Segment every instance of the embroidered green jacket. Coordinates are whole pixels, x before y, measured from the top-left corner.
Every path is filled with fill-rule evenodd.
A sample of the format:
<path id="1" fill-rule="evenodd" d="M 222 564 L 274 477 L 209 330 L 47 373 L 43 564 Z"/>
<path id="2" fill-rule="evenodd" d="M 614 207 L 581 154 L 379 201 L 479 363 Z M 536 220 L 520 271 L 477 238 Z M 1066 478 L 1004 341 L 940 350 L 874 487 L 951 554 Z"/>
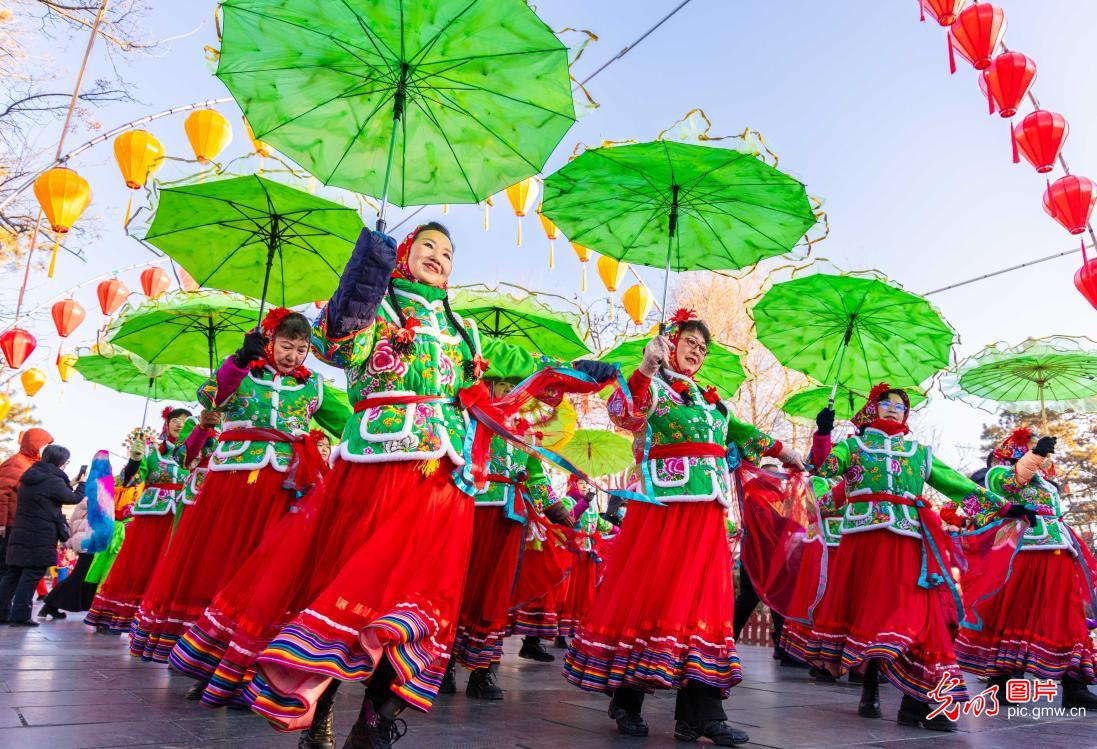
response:
<path id="1" fill-rule="evenodd" d="M 165 438 L 159 447 L 149 451 L 142 461 L 135 476 L 136 483 L 142 483 L 146 486 L 131 508 L 133 516 L 175 514 L 178 504 L 182 502 L 184 494 L 183 486 L 187 478 L 187 471 L 181 463 L 182 457 L 182 443 L 175 444 Z M 155 485 L 179 485 L 179 488 L 168 488 Z"/>
<path id="2" fill-rule="evenodd" d="M 1061 518 L 1062 511 L 1058 490 L 1037 473 L 1026 485 L 1020 482 L 1013 467 L 1007 466 L 996 466 L 989 469 L 985 478 L 986 487 L 1012 503 L 1029 505 L 1037 510 L 1037 522 L 1025 532 L 1020 550 L 1046 550 L 1069 549 L 1073 555 L 1073 546 L 1070 542 L 1070 532 Z"/>

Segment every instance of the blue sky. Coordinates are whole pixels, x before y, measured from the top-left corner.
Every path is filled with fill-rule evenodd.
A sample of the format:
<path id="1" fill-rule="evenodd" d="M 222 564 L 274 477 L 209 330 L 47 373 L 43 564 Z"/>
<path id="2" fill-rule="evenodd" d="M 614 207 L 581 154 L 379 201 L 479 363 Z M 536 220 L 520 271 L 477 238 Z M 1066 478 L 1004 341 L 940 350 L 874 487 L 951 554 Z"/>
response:
<path id="1" fill-rule="evenodd" d="M 933 23 L 919 24 L 916 2 L 894 3 L 696 0 L 630 54 L 599 75 L 589 88 L 602 107 L 581 120 L 564 139 L 546 171 L 560 167 L 576 142 L 595 143 L 603 139 L 650 139 L 693 107 L 703 107 L 721 135 L 755 127 L 780 156 L 782 166 L 825 200 L 833 233 L 815 252 L 845 268 L 878 268 L 912 291 L 924 291 L 1073 246 L 1078 242 L 1041 211 L 1044 179 L 1025 164 L 1012 165 L 1006 121 L 988 115 L 973 71 L 966 67 L 949 77 L 944 32 Z M 1097 26 L 1097 5 L 1057 0 L 1036 3 L 1005 0 L 1008 46 L 1035 59 L 1039 70 L 1035 88 L 1045 107 L 1063 113 L 1073 126 L 1065 150 L 1075 173 L 1092 175 L 1097 148 L 1097 102 L 1091 92 L 1097 62 L 1089 50 L 1089 31 Z M 1053 334 L 1097 336 L 1097 314 L 1074 289 L 1071 278 L 1080 260 L 1074 256 L 931 297 L 961 335 L 961 358 L 992 342 Z M 106 128 L 169 107 L 228 95 L 203 58 L 202 45 L 216 44 L 212 23 L 213 2 L 154 2 L 148 37 L 167 38 L 198 29 L 149 56 L 131 58 L 123 69 L 142 103 L 106 106 L 94 114 Z M 578 291 L 578 264 L 566 245 L 558 245 L 556 270 L 546 272 L 547 245 L 535 220 L 526 219 L 524 247 L 514 246 L 514 217 L 498 200 L 489 233 L 481 230 L 482 214 L 473 207 L 453 207 L 446 218 L 459 244 L 454 283 L 510 281 L 569 296 Z M 86 264 L 67 257 L 54 281 L 36 273 L 29 292 L 31 307 L 86 279 L 148 259 L 149 252 L 119 231 L 127 197 L 107 144 L 82 154 L 72 165 L 91 182 L 95 198 L 88 214 L 101 216 L 102 238 L 85 245 Z M 36 400 L 43 424 L 80 456 L 102 446 L 116 451 L 124 434 L 141 419 L 142 400 L 74 382 L 59 389 L 51 354 L 42 349 L 33 363 L 48 371 L 52 379 Z M 588 28 L 601 38 L 585 52 L 575 71 L 580 79 L 622 48 L 677 3 L 651 0 L 544 1 L 537 8 L 550 26 Z M 957 456 L 957 445 L 975 445 L 980 424 L 991 416 L 937 396 L 919 417 L 921 428 L 942 434 L 938 449 L 946 459 Z M 171 154 L 189 155 L 180 116 L 160 120 L 150 127 Z M 69 86 L 85 42 L 76 38 L 53 56 L 65 65 L 60 88 Z M 91 286 L 78 295 L 90 313 L 75 342 L 87 341 L 101 321 Z M 229 157 L 250 151 L 235 104 L 219 107 L 236 129 Z M 45 311 L 31 323 L 46 345 L 57 340 Z M 52 153 L 60 124 L 40 133 L 40 147 Z M 89 79 L 107 69 L 100 49 L 92 56 Z M 0 280 L 5 295 L 17 289 L 19 278 L 9 273 Z M 71 147 L 95 135 L 80 129 L 67 142 Z M 135 272 L 123 277 L 131 289 L 139 288 Z M 590 302 L 599 287 L 592 275 Z M 430 208 L 419 217 L 441 215 Z"/>

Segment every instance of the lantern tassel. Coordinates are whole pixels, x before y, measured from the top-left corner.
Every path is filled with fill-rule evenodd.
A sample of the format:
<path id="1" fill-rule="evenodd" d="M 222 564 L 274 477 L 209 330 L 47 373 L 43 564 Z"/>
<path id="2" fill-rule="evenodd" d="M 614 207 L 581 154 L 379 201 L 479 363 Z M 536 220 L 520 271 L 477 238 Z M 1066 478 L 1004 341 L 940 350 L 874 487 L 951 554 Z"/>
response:
<path id="1" fill-rule="evenodd" d="M 59 234 L 55 236 L 55 241 L 52 249 L 50 262 L 47 277 L 53 279 L 60 242 L 60 236 Z"/>
<path id="2" fill-rule="evenodd" d="M 1010 120 L 1009 125 L 1012 149 L 1012 159 L 1014 164 L 1020 163 L 1020 159 L 1017 141 L 1016 140 L 1016 134 L 1012 124 L 1012 120 Z"/>
<path id="3" fill-rule="evenodd" d="M 549 254 L 549 268 L 550 270 L 554 268 L 554 240 L 550 239 L 549 242 L 550 253 Z"/>
<path id="4" fill-rule="evenodd" d="M 988 77 L 984 71 L 982 74 L 984 78 L 986 85 L 986 90 L 988 105 L 988 114 L 993 115 L 995 111 L 994 103 L 993 98 L 990 91 L 990 86 Z"/>
<path id="5" fill-rule="evenodd" d="M 522 240 L 522 223 L 520 215 L 517 220 L 517 246 L 521 248 Z"/>
<path id="6" fill-rule="evenodd" d="M 925 18 L 924 5 L 922 0 L 918 0 L 919 4 L 920 14 L 920 22 L 925 23 Z"/>
<path id="7" fill-rule="evenodd" d="M 442 207 L 442 211 L 443 215 L 447 215 L 448 213 L 449 208 L 448 203 L 444 203 Z"/>
<path id="8" fill-rule="evenodd" d="M 954 51 L 951 33 L 947 34 L 948 53 L 950 72 L 950 74 L 955 74 L 957 69 L 956 67 Z"/>
<path id="9" fill-rule="evenodd" d="M 130 218 L 132 205 L 133 191 L 131 190 L 127 204 L 123 224 L 123 228 L 127 229 Z"/>
<path id="10" fill-rule="evenodd" d="M 611 294 L 609 298 L 609 320 L 613 322 L 615 315 L 615 307 L 613 295 Z"/>
<path id="11" fill-rule="evenodd" d="M 586 263 L 582 264 L 581 288 L 581 292 L 586 292 L 588 287 L 587 282 L 587 272 Z"/>
<path id="12" fill-rule="evenodd" d="M 483 225 L 483 229 L 485 232 L 489 230 L 490 224 L 489 215 L 490 209 L 489 205 L 485 204 L 485 209 Z"/>

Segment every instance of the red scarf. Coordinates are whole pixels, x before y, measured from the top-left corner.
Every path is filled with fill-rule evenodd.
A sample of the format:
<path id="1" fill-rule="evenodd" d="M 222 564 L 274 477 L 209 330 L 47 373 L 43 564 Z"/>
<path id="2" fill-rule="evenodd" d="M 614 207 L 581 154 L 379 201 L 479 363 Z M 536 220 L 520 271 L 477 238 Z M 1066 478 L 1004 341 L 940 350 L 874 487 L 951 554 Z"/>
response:
<path id="1" fill-rule="evenodd" d="M 905 423 L 897 422 L 889 420 L 885 420 L 877 418 L 865 427 L 868 429 L 876 429 L 890 436 L 895 436 L 909 433 L 909 429 Z"/>

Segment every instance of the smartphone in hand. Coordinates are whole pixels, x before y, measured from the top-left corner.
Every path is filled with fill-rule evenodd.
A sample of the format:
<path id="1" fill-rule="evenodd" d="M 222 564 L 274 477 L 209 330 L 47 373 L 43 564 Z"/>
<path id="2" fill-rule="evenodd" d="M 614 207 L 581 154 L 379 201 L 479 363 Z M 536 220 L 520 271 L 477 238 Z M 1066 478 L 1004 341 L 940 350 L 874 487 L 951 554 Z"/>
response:
<path id="1" fill-rule="evenodd" d="M 87 464 L 81 466 L 75 480 L 78 482 L 85 479 L 88 471 L 88 465 Z"/>

